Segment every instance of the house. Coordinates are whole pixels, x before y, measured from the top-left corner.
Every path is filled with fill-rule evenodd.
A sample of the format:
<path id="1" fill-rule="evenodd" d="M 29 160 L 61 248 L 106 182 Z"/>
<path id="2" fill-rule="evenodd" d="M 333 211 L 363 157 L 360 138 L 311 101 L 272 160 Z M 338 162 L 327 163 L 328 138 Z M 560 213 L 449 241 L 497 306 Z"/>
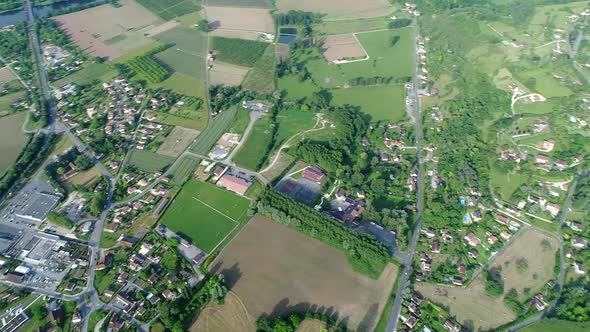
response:
<path id="1" fill-rule="evenodd" d="M 478 255 L 479 255 L 477 251 L 478 250 L 472 249 L 468 251 L 468 256 L 474 259 L 477 259 Z"/>
<path id="2" fill-rule="evenodd" d="M 465 275 L 466 275 L 467 271 L 466 270 L 466 266 L 463 264 L 462 264 L 458 266 L 458 269 L 457 269 L 460 274 Z"/>
<path id="3" fill-rule="evenodd" d="M 407 320 L 406 318 L 405 324 L 410 328 L 412 328 L 417 324 L 418 320 L 416 317 L 412 316 L 410 316 Z"/>
<path id="4" fill-rule="evenodd" d="M 421 270 L 424 272 L 430 272 L 431 270 L 431 263 L 429 263 L 424 261 L 422 262 L 421 263 Z"/>
<path id="5" fill-rule="evenodd" d="M 111 297 L 114 295 L 114 291 L 112 289 L 108 289 L 106 290 L 105 290 L 104 294 L 105 296 L 110 298 Z"/>
<path id="6" fill-rule="evenodd" d="M 582 275 L 586 274 L 585 267 L 582 263 L 576 262 L 573 263 L 574 272 L 577 274 Z"/>
<path id="7" fill-rule="evenodd" d="M 336 193 L 336 197 L 339 198 L 345 198 L 346 196 L 346 190 L 343 188 L 339 188 L 337 192 Z"/>
<path id="8" fill-rule="evenodd" d="M 224 173 L 225 169 L 223 167 L 217 166 L 214 171 L 214 173 L 213 171 L 214 176 L 219 177 Z"/>
<path id="9" fill-rule="evenodd" d="M 580 232 L 583 231 L 583 225 L 579 223 L 573 222 L 570 225 L 570 227 L 572 230 Z"/>
<path id="10" fill-rule="evenodd" d="M 137 239 L 121 235 L 118 240 L 119 243 L 126 247 L 131 248 L 134 246 L 137 241 Z"/>
<path id="11" fill-rule="evenodd" d="M 217 183 L 217 185 L 241 195 L 244 195 L 248 189 L 252 184 L 252 182 L 229 174 L 226 174 L 221 177 Z"/>
<path id="12" fill-rule="evenodd" d="M 127 281 L 129 276 L 130 275 L 126 272 L 121 272 L 118 277 L 117 280 L 119 283 L 123 283 Z"/>
<path id="13" fill-rule="evenodd" d="M 567 248 L 566 251 L 566 258 L 571 259 L 574 257 L 574 253 L 572 249 L 571 248 Z"/>
<path id="14" fill-rule="evenodd" d="M 464 238 L 470 246 L 475 247 L 478 245 L 479 245 L 480 241 L 479 240 L 473 232 L 468 232 Z"/>
<path id="15" fill-rule="evenodd" d="M 319 184 L 320 183 L 324 180 L 326 176 L 318 167 L 312 166 L 307 166 L 303 171 L 302 177 L 305 179 Z"/>
<path id="16" fill-rule="evenodd" d="M 470 214 L 471 219 L 475 222 L 477 222 L 481 221 L 483 217 L 481 211 L 477 210 L 473 211 Z"/>
<path id="17" fill-rule="evenodd" d="M 77 324 L 81 322 L 81 317 L 78 313 L 74 313 L 71 319 L 71 321 L 73 324 Z"/>
<path id="18" fill-rule="evenodd" d="M 431 252 L 434 253 L 439 253 L 441 252 L 440 243 L 438 241 L 434 241 L 431 246 Z"/>
<path id="19" fill-rule="evenodd" d="M 145 256 L 153 247 L 153 245 L 147 242 L 143 242 L 140 247 L 139 254 Z"/>
<path id="20" fill-rule="evenodd" d="M 546 202 L 544 198 L 532 195 L 530 195 L 527 197 L 527 201 L 530 203 L 534 204 L 545 205 Z"/>
<path id="21" fill-rule="evenodd" d="M 587 247 L 588 243 L 585 239 L 579 236 L 572 238 L 571 243 L 574 248 L 579 249 L 584 249 Z"/>
<path id="22" fill-rule="evenodd" d="M 175 299 L 176 297 L 176 296 L 173 291 L 169 290 L 171 289 L 166 289 L 162 294 L 163 297 L 167 300 L 171 301 Z"/>
<path id="23" fill-rule="evenodd" d="M 500 235 L 503 239 L 508 240 L 511 238 L 511 234 L 510 233 L 506 231 L 502 231 L 500 234 Z"/>
<path id="24" fill-rule="evenodd" d="M 544 155 L 540 155 L 540 154 L 535 157 L 535 162 L 539 164 L 545 164 L 549 162 L 550 161 L 550 157 Z"/>
<path id="25" fill-rule="evenodd" d="M 557 160 L 555 163 L 555 167 L 560 171 L 562 171 L 568 168 L 569 165 L 566 161 L 562 160 Z"/>
<path id="26" fill-rule="evenodd" d="M 546 140 L 541 144 L 541 148 L 544 150 L 548 151 L 548 152 L 553 150 L 555 145 L 555 140 L 551 139 L 550 140 Z"/>
<path id="27" fill-rule="evenodd" d="M 496 236 L 492 235 L 490 235 L 487 240 L 490 245 L 493 245 L 498 242 L 498 238 Z"/>
<path id="28" fill-rule="evenodd" d="M 427 238 L 434 238 L 432 237 L 436 236 L 436 231 L 434 229 L 430 228 L 428 229 L 427 229 L 423 231 Z"/>
<path id="29" fill-rule="evenodd" d="M 530 302 L 531 304 L 535 306 L 535 308 L 539 311 L 541 311 L 545 309 L 547 305 L 544 301 L 543 295 L 541 294 L 537 294 Z"/>
<path id="30" fill-rule="evenodd" d="M 454 285 L 458 286 L 462 286 L 464 282 L 462 278 L 460 277 L 453 277 L 452 282 Z"/>
<path id="31" fill-rule="evenodd" d="M 546 205 L 546 209 L 550 212 L 553 217 L 557 216 L 560 210 L 560 206 L 554 203 L 548 202 Z"/>
<path id="32" fill-rule="evenodd" d="M 499 223 L 503 225 L 508 225 L 509 222 L 507 217 L 503 215 L 499 214 L 497 214 L 495 218 L 495 220 Z"/>
<path id="33" fill-rule="evenodd" d="M 458 332 L 460 331 L 460 327 L 454 324 L 449 320 L 448 320 L 444 323 L 443 328 L 446 330 L 450 332 Z"/>

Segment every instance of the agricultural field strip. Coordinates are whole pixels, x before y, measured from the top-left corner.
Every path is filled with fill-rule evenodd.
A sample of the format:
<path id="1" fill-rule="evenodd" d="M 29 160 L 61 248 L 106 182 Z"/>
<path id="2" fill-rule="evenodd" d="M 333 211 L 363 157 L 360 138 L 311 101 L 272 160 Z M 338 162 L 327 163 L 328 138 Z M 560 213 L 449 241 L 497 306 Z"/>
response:
<path id="1" fill-rule="evenodd" d="M 196 197 L 193 196 L 192 198 L 206 206 L 218 213 L 234 222 L 234 223 L 239 224 L 239 222 L 229 216 L 218 210 L 214 207 Z"/>

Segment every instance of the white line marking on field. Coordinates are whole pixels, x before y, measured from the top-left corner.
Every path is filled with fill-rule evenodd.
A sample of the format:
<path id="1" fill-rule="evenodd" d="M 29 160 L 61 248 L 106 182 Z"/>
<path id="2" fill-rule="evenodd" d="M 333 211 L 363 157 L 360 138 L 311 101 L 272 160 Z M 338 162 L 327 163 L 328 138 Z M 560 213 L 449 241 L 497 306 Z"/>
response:
<path id="1" fill-rule="evenodd" d="M 238 224 L 239 224 L 239 222 L 223 213 L 212 206 L 193 196 L 193 200 L 194 199 L 208 207 L 220 214 L 224 216 L 234 222 Z"/>

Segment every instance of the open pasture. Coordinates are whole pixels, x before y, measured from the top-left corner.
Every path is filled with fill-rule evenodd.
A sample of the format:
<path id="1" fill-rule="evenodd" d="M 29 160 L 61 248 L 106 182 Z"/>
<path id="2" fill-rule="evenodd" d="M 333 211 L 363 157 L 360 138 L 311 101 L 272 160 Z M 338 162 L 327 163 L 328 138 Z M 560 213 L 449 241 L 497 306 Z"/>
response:
<path id="1" fill-rule="evenodd" d="M 211 184 L 199 182 L 191 178 L 182 188 L 165 212 L 160 221 L 172 230 L 176 232 L 203 250 L 210 253 L 237 225 L 245 219 L 249 201 L 231 192 Z"/>
<path id="2" fill-rule="evenodd" d="M 207 16 L 211 29 L 215 30 L 220 29 L 274 33 L 274 23 L 272 18 L 268 9 L 254 8 L 228 7 L 207 6 L 206 9 Z"/>
<path id="3" fill-rule="evenodd" d="M 345 320 L 350 329 L 360 331 L 372 331 L 382 311 L 397 275 L 397 266 L 388 264 L 378 281 L 353 271 L 345 255 L 336 249 L 257 214 L 224 249 L 210 266 L 211 273 L 223 273 L 229 288 L 238 295 L 254 318 L 267 314 L 273 317 L 301 310 L 311 310 L 328 314 L 340 320 Z"/>
<path id="4" fill-rule="evenodd" d="M 163 142 L 160 146 L 157 151 L 158 154 L 174 157 L 178 157 L 194 140 L 199 134 L 199 131 L 193 129 L 176 126 L 170 133 Z"/>
<path id="5" fill-rule="evenodd" d="M 211 302 L 207 304 L 200 313 L 197 319 L 189 329 L 190 332 L 256 332 L 255 320 L 250 314 L 239 297 L 234 293 L 230 291 L 225 297 L 225 302 L 222 306 Z"/>
<path id="6" fill-rule="evenodd" d="M 312 0 L 277 0 L 276 5 L 279 12 L 283 13 L 292 10 L 299 10 L 311 12 L 315 12 L 325 14 L 329 17 L 364 18 L 382 16 L 390 14 L 395 8 L 386 0 L 367 0 L 363 1 L 345 0 L 326 0 L 322 1 Z"/>
<path id="7" fill-rule="evenodd" d="M 339 60 L 359 58 L 368 56 L 353 34 L 342 34 L 340 35 L 331 35 L 322 39 L 321 43 L 324 50 L 324 56 L 329 63 Z"/>
<path id="8" fill-rule="evenodd" d="M 204 98 L 206 93 L 205 84 L 204 80 L 200 80 L 196 78 L 186 74 L 178 72 L 173 72 L 171 76 L 167 79 L 162 82 L 152 85 L 157 88 L 169 89 L 183 95 Z M 202 126 L 206 126 L 206 119 L 205 119 Z M 198 127 L 188 126 L 192 128 L 199 129 Z"/>
<path id="9" fill-rule="evenodd" d="M 239 151 L 235 155 L 233 159 L 237 165 L 252 170 L 257 170 L 265 160 L 263 159 L 266 157 L 265 153 L 272 139 L 272 124 L 269 117 L 265 117 L 258 120 L 254 125 L 250 134 L 244 144 L 239 147 Z"/>
<path id="10" fill-rule="evenodd" d="M 55 17 L 54 19 L 61 27 L 80 47 L 90 55 L 111 58 L 115 58 L 134 49 L 150 44 L 152 41 L 143 35 L 143 29 L 150 29 L 162 23 L 159 19 L 146 9 L 132 0 L 122 0 L 119 7 L 114 7 L 110 3 L 76 12 Z"/>
<path id="11" fill-rule="evenodd" d="M 0 157 L 0 174 L 3 174 L 17 159 L 21 151 L 28 141 L 28 136 L 21 131 L 22 126 L 28 115 L 27 111 L 0 118 Z"/>
<path id="12" fill-rule="evenodd" d="M 335 89 L 330 91 L 333 96 L 333 104 L 338 105 L 343 105 L 348 104 L 360 107 L 362 112 L 370 116 L 370 122 L 383 121 L 388 121 L 395 122 L 403 120 L 406 116 L 405 103 L 404 101 L 405 95 L 404 87 L 400 85 L 382 85 L 378 86 L 354 87 L 343 89 Z"/>
<path id="13" fill-rule="evenodd" d="M 485 290 L 485 281 L 481 274 L 465 288 L 432 284 L 428 283 L 417 283 L 415 286 L 416 291 L 436 304 L 443 307 L 463 325 L 469 324 L 469 329 L 474 331 L 481 330 L 489 330 L 507 323 L 515 319 L 515 314 L 504 304 L 500 298 L 495 298 L 488 295 Z"/>
<path id="14" fill-rule="evenodd" d="M 137 0 L 139 3 L 156 15 L 165 20 L 170 20 L 182 15 L 194 12 L 199 10 L 200 8 L 196 1 L 192 0 Z"/>
<path id="15" fill-rule="evenodd" d="M 215 62 L 210 70 L 209 75 L 209 84 L 213 86 L 217 85 L 232 86 L 239 86 L 248 72 L 249 68 L 232 64 L 220 62 Z"/>
<path id="16" fill-rule="evenodd" d="M 174 158 L 169 156 L 157 154 L 156 153 L 144 150 L 133 149 L 129 158 L 128 162 L 130 166 L 134 166 L 138 168 L 148 172 L 152 172 L 161 171 L 169 166 L 174 162 Z"/>
<path id="17" fill-rule="evenodd" d="M 524 300 L 524 289 L 530 289 L 531 295 L 554 276 L 555 252 L 558 248 L 558 239 L 536 230 L 530 229 L 525 231 L 521 236 L 510 244 L 508 248 L 499 255 L 489 269 L 499 271 L 506 292 L 512 289 L 516 289 L 521 300 Z M 528 266 L 525 271 L 519 272 L 517 266 L 518 261 L 525 262 Z"/>

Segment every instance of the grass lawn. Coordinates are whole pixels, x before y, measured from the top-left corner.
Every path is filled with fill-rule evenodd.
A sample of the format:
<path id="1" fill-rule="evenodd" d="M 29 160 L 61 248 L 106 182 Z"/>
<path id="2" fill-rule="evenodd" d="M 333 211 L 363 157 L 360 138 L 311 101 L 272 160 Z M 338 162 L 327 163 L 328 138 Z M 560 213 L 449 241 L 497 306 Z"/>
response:
<path id="1" fill-rule="evenodd" d="M 519 331 L 526 332 L 555 332 L 553 331 L 565 332 L 590 331 L 590 322 L 581 323 L 555 319 L 543 319 L 543 320 L 522 329 Z"/>
<path id="2" fill-rule="evenodd" d="M 524 175 L 519 173 L 509 174 L 502 170 L 496 168 L 492 166 L 490 170 L 491 172 L 490 177 L 491 185 L 501 197 L 504 200 L 508 200 L 517 189 L 522 185 L 528 182 L 530 180 Z"/>
<path id="3" fill-rule="evenodd" d="M 156 122 L 164 124 L 176 126 L 180 126 L 186 128 L 198 130 L 200 131 L 207 127 L 208 118 L 206 109 L 199 109 L 201 110 L 184 112 L 181 114 L 177 113 L 173 114 L 162 112 L 150 112 L 150 114 L 156 115 Z"/>
<path id="4" fill-rule="evenodd" d="M 231 192 L 210 184 L 190 179 L 183 187 L 161 218 L 160 222 L 187 239 L 206 252 L 211 252 L 236 225 L 245 220 L 249 201 Z"/>
<path id="5" fill-rule="evenodd" d="M 257 60 L 252 69 L 248 73 L 242 83 L 244 89 L 258 92 L 264 94 L 271 94 L 275 88 L 275 49 L 274 45 L 268 45 L 261 57 Z"/>
<path id="6" fill-rule="evenodd" d="M 310 111 L 303 111 L 298 108 L 294 108 L 292 109 L 282 110 L 277 115 L 278 128 L 276 142 L 277 147 L 279 146 L 294 135 L 300 132 L 313 128 L 316 122 L 316 114 Z"/>
<path id="7" fill-rule="evenodd" d="M 312 56 L 308 61 L 306 66 L 317 83 L 325 87 L 333 87 L 342 86 L 349 83 L 350 80 L 357 77 L 367 77 L 378 76 L 400 78 L 412 76 L 413 58 L 412 54 L 413 49 L 411 28 L 403 28 L 400 29 L 356 34 L 358 39 L 370 57 L 369 60 L 330 66 L 324 57 L 316 52 L 312 52 Z M 396 35 L 399 39 L 393 46 L 392 41 Z"/>
<path id="8" fill-rule="evenodd" d="M 189 75 L 179 72 L 174 72 L 170 77 L 160 83 L 152 84 L 153 87 L 158 88 L 169 89 L 181 94 L 189 96 L 193 96 L 203 98 L 205 97 L 205 84 L 204 80 L 199 80 Z"/>
<path id="9" fill-rule="evenodd" d="M 554 112 L 554 108 L 559 104 L 559 99 L 553 99 L 549 99 L 544 102 L 534 103 L 519 101 L 515 104 L 515 114 L 545 114 L 549 113 Z"/>
<path id="10" fill-rule="evenodd" d="M 544 97 L 549 98 L 555 97 L 568 96 L 572 94 L 572 91 L 568 88 L 560 84 L 559 80 L 553 77 L 549 69 L 545 68 L 539 68 L 541 69 L 529 70 L 520 73 L 520 76 L 523 77 L 523 81 L 526 85 L 528 80 L 534 80 L 534 86 L 528 86 L 532 89 L 543 95 Z"/>
<path id="11" fill-rule="evenodd" d="M 331 90 L 334 105 L 341 105 L 348 104 L 361 107 L 361 111 L 371 117 L 371 122 L 378 121 L 390 121 L 395 122 L 403 120 L 406 116 L 404 97 L 404 90 L 403 86 L 397 85 L 392 86 L 386 85 L 381 86 L 356 87 L 345 89 L 337 89 Z"/>
<path id="12" fill-rule="evenodd" d="M 313 97 L 313 93 L 319 90 L 319 87 L 314 84 L 309 80 L 302 82 L 294 75 L 288 75 L 284 76 L 278 80 L 278 90 L 286 90 L 286 100 L 296 100 L 304 98 L 310 99 Z"/>
<path id="13" fill-rule="evenodd" d="M 131 153 L 129 160 L 129 165 L 134 166 L 145 171 L 149 172 L 153 172 L 160 171 L 166 168 L 174 162 L 175 158 L 170 156 L 160 155 L 150 151 L 134 149 Z"/>
<path id="14" fill-rule="evenodd" d="M 184 74 L 193 77 L 197 80 L 204 80 L 206 75 L 205 70 L 205 62 L 201 55 L 197 55 L 173 48 L 171 48 L 155 55 L 155 57 L 171 68 L 175 72 Z"/>
<path id="15" fill-rule="evenodd" d="M 207 46 L 207 40 L 206 35 L 193 28 L 178 26 L 174 28 L 156 35 L 154 38 L 164 44 L 173 44 L 173 46 L 160 53 L 156 54 L 156 58 L 162 61 L 169 66 L 173 71 L 185 74 L 198 80 L 203 80 L 205 77 L 205 53 Z"/>
<path id="16" fill-rule="evenodd" d="M 21 91 L 9 94 L 0 97 L 0 114 L 4 115 L 8 112 L 10 112 L 12 103 L 13 103 L 24 96 L 26 92 L 22 91 Z"/>
<path id="17" fill-rule="evenodd" d="M 0 174 L 2 174 L 16 161 L 25 145 L 26 145 L 30 137 L 21 131 L 21 129 L 23 124 L 28 115 L 28 112 L 22 112 L 0 118 L 0 154 L 3 158 L 0 158 Z"/>
<path id="18" fill-rule="evenodd" d="M 245 143 L 236 154 L 233 159 L 236 163 L 238 165 L 247 169 L 256 170 L 260 167 L 267 157 L 265 153 L 267 148 L 271 142 L 272 134 L 272 130 L 270 117 L 267 116 L 257 121 L 254 125 Z"/>

